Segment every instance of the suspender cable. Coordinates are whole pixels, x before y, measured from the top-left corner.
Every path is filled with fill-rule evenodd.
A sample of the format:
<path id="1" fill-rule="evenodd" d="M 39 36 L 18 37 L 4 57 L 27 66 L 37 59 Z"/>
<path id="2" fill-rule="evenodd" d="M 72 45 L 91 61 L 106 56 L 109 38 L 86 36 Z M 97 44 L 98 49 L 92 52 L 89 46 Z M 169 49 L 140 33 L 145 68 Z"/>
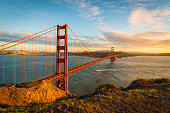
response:
<path id="1" fill-rule="evenodd" d="M 35 57 L 35 61 L 36 67 L 35 65 L 36 75 L 36 80 L 37 78 L 37 53 L 36 40 L 38 39 L 35 39 L 35 55 L 36 53 Z"/>
<path id="2" fill-rule="evenodd" d="M 47 35 L 45 35 L 45 77 L 47 74 Z"/>
<path id="3" fill-rule="evenodd" d="M 29 83 L 30 81 L 30 47 L 29 49 Z"/>
<path id="4" fill-rule="evenodd" d="M 40 38 L 42 37 L 39 37 L 39 79 L 40 77 L 40 54 L 41 56 L 40 49 Z"/>
<path id="5" fill-rule="evenodd" d="M 3 85 L 4 83 L 4 50 L 3 51 Z M 2 47 L 4 48 L 4 46 Z"/>
<path id="6" fill-rule="evenodd" d="M 26 81 L 26 55 L 24 55 L 24 60 L 25 68 L 24 66 L 25 78 L 25 83 Z M 24 49 L 26 52 L 25 46 L 24 44 Z"/>
<path id="7" fill-rule="evenodd" d="M 51 73 L 51 32 L 50 34 L 50 75 Z"/>
<path id="8" fill-rule="evenodd" d="M 32 41 L 32 54 L 31 52 L 32 58 L 32 69 L 33 79 L 34 81 L 34 52 L 33 43 L 33 39 Z"/>
<path id="9" fill-rule="evenodd" d="M 15 85 L 16 83 L 16 54 L 15 56 Z M 15 47 L 15 53 L 16 51 L 16 45 Z"/>
<path id="10" fill-rule="evenodd" d="M 23 81 L 23 54 L 22 56 L 22 83 Z M 23 53 L 23 43 L 22 45 L 22 55 Z"/>
<path id="11" fill-rule="evenodd" d="M 13 49 L 13 84 L 14 82 L 14 74 L 15 76 L 14 72 L 15 74 L 14 69 L 14 46 Z"/>

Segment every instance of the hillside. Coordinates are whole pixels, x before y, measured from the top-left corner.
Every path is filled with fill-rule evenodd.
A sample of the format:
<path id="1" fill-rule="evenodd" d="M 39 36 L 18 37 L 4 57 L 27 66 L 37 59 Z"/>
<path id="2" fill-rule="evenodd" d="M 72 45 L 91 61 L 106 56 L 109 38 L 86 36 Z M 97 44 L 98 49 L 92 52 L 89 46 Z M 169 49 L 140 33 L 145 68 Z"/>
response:
<path id="1" fill-rule="evenodd" d="M 70 97 L 66 99 L 56 100 L 55 102 L 43 104 L 39 104 L 33 103 L 25 107 L 21 107 L 1 106 L 0 110 L 6 112 L 10 111 L 27 112 L 102 112 L 130 112 L 128 113 L 137 112 L 146 112 L 150 113 L 155 112 L 166 113 L 170 112 L 170 107 L 169 109 L 170 101 L 170 79 L 166 79 L 162 79 L 148 80 L 140 79 L 133 82 L 132 83 L 129 87 L 125 88 L 121 88 L 113 84 L 106 84 L 99 86 L 96 90 L 95 94 L 78 98 L 74 97 Z"/>

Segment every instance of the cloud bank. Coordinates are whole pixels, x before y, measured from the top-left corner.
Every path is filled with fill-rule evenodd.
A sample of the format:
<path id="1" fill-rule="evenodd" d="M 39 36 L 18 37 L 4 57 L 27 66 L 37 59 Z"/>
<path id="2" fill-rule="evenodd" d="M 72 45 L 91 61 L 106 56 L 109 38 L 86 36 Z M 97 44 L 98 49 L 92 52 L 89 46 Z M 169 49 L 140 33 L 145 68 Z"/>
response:
<path id="1" fill-rule="evenodd" d="M 107 40 L 110 41 L 118 47 L 121 48 L 131 49 L 135 49 L 152 48 L 163 48 L 170 47 L 170 32 L 145 32 L 132 34 L 123 32 L 115 31 L 104 30 L 106 31 L 102 31 L 102 32 L 104 36 L 105 37 L 98 37 L 100 40 L 107 41 Z"/>
<path id="2" fill-rule="evenodd" d="M 18 33 L 11 34 L 6 32 L 2 29 L 0 29 L 0 41 L 6 42 L 10 42 L 14 40 L 16 40 L 22 37 L 20 36 L 25 34 L 16 34 Z"/>

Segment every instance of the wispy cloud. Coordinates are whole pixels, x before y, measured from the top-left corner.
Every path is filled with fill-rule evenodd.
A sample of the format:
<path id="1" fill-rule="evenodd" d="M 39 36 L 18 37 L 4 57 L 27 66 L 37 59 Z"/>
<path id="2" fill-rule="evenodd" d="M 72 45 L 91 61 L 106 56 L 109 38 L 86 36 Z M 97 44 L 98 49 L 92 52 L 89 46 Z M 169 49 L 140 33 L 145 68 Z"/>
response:
<path id="1" fill-rule="evenodd" d="M 131 9 L 144 8 L 152 5 L 152 3 L 156 0 L 124 0 L 123 2 L 129 3 L 129 8 Z"/>
<path id="2" fill-rule="evenodd" d="M 100 23 L 104 23 L 101 21 L 105 18 L 103 17 L 101 17 L 101 15 L 103 12 L 98 6 L 94 5 L 92 5 L 92 2 L 87 0 L 51 0 L 55 3 L 60 4 L 64 2 L 64 4 L 68 4 L 72 6 L 72 8 L 77 9 L 80 14 L 80 16 L 91 21 L 99 21 L 96 23 L 102 24 Z"/>
<path id="3" fill-rule="evenodd" d="M 148 7 L 152 5 L 152 1 L 154 0 L 123 0 L 119 1 L 113 1 L 111 3 L 109 0 L 108 5 L 109 3 L 110 2 L 110 6 L 113 6 L 109 8 L 112 8 L 112 12 L 115 13 L 121 14 L 122 13 L 127 13 L 131 10 L 137 9 L 140 8 L 144 8 Z M 104 3 L 106 2 L 107 3 L 105 0 Z M 106 4 L 105 6 L 107 6 Z"/>
<path id="4" fill-rule="evenodd" d="M 77 37 L 81 37 L 81 40 L 88 40 L 92 41 L 96 40 L 96 36 L 91 36 L 84 35 L 80 36 Z"/>
<path id="5" fill-rule="evenodd" d="M 97 38 L 103 41 L 111 41 L 103 36 L 97 36 Z"/>
<path id="6" fill-rule="evenodd" d="M 166 6 L 167 7 L 160 7 L 156 9 L 152 10 L 148 10 L 144 8 L 136 9 L 132 11 L 129 18 L 130 28 L 133 30 L 144 30 L 142 29 L 149 30 L 161 30 L 170 29 L 170 7 Z"/>

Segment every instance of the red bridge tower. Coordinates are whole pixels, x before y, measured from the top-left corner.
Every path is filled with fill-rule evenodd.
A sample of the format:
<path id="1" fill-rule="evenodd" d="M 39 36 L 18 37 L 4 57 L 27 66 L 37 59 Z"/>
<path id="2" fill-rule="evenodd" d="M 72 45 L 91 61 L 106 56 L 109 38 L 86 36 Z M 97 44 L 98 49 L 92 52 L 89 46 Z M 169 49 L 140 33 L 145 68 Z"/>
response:
<path id="1" fill-rule="evenodd" d="M 66 93 L 69 93 L 68 86 L 68 25 L 66 24 L 62 26 L 57 25 L 57 57 L 56 55 L 57 59 L 56 58 L 57 63 L 56 61 L 57 74 L 61 73 L 61 63 L 64 63 L 64 78 L 60 80 L 57 81 L 57 87 L 60 89 L 65 90 Z M 63 29 L 65 31 L 65 35 L 64 36 L 60 36 L 60 29 Z M 64 50 L 64 58 L 60 58 L 60 50 Z M 64 45 L 61 46 L 60 44 L 60 40 L 64 40 Z"/>

